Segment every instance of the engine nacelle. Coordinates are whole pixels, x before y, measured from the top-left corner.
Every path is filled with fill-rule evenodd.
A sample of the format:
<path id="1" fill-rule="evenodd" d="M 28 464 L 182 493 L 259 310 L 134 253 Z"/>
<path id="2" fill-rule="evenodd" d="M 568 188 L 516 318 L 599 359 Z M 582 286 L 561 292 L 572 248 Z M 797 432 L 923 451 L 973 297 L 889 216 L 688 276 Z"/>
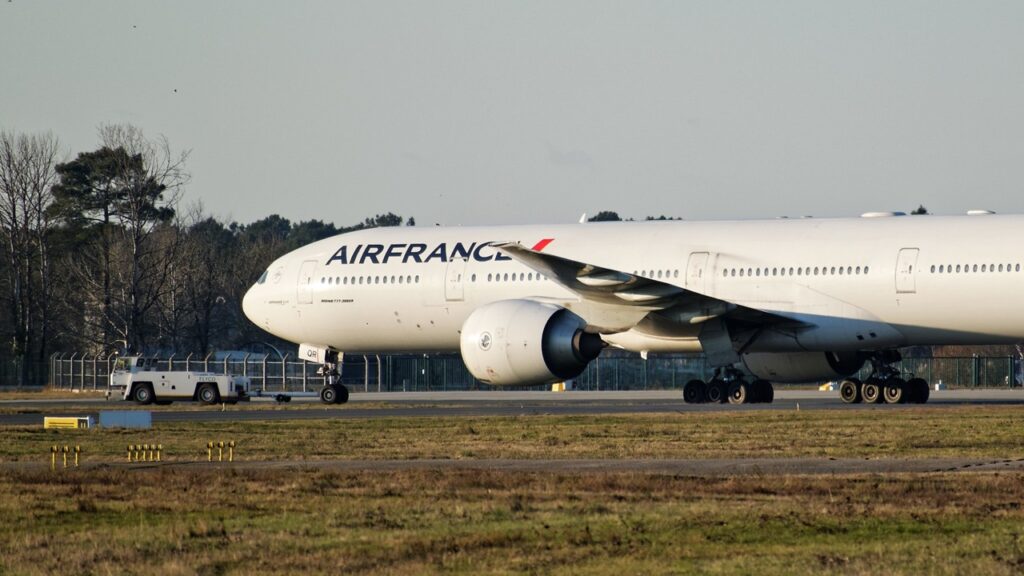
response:
<path id="1" fill-rule="evenodd" d="M 793 353 L 751 353 L 743 355 L 743 363 L 750 372 L 759 378 L 779 383 L 796 383 L 819 382 L 840 379 L 856 372 L 862 367 L 866 359 L 863 355 L 857 352 L 795 352 Z"/>
<path id="2" fill-rule="evenodd" d="M 589 362 L 598 356 L 604 344 L 599 335 L 584 332 L 585 321 L 567 309 L 528 300 L 507 300 L 490 303 L 477 309 L 466 319 L 460 337 L 461 356 L 472 375 L 480 381 L 494 385 L 522 386 L 557 382 L 576 377 L 584 370 Z"/>

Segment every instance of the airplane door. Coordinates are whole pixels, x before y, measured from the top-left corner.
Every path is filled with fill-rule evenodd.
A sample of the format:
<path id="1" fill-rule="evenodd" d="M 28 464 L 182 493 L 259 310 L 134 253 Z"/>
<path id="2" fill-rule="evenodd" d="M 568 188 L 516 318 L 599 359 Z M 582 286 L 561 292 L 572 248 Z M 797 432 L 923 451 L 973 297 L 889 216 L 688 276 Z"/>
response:
<path id="1" fill-rule="evenodd" d="M 915 248 L 904 248 L 899 251 L 897 260 L 896 269 L 895 285 L 897 293 L 916 293 L 916 285 L 915 268 L 919 254 L 919 249 Z"/>
<path id="2" fill-rule="evenodd" d="M 312 285 L 317 264 L 317 260 L 307 260 L 302 263 L 300 269 L 298 277 L 297 294 L 297 300 L 299 304 L 311 304 L 313 300 Z"/>
<path id="3" fill-rule="evenodd" d="M 708 272 L 707 267 L 709 259 L 709 253 L 705 252 L 695 252 L 690 254 L 688 261 L 686 277 L 686 288 L 695 292 L 702 294 L 706 294 L 708 283 Z"/>
<path id="4" fill-rule="evenodd" d="M 466 269 L 467 260 L 464 258 L 455 258 L 449 262 L 446 269 L 445 288 L 445 297 L 447 301 L 462 301 L 464 297 L 464 276 Z"/>

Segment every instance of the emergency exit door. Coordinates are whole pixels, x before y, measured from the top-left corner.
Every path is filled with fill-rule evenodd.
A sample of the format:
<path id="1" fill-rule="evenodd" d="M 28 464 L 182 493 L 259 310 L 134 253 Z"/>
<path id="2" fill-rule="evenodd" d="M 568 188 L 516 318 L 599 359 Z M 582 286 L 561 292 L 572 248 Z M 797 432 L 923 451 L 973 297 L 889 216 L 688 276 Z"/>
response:
<path id="1" fill-rule="evenodd" d="M 298 276 L 297 295 L 297 300 L 299 304 L 311 304 L 313 300 L 313 290 L 312 286 L 314 279 L 314 275 L 317 264 L 317 260 L 310 260 L 302 262 Z"/>
<path id="2" fill-rule="evenodd" d="M 694 252 L 689 255 L 686 276 L 686 288 L 700 294 L 707 294 L 708 282 L 708 273 L 707 269 L 709 260 L 709 253 L 705 252 Z"/>
<path id="3" fill-rule="evenodd" d="M 446 271 L 445 288 L 445 297 L 447 301 L 462 301 L 464 298 L 464 276 L 466 269 L 467 260 L 464 258 L 454 258 L 448 263 Z"/>
<path id="4" fill-rule="evenodd" d="M 915 270 L 919 254 L 919 249 L 915 248 L 904 248 L 899 251 L 897 260 L 895 285 L 897 293 L 916 293 L 916 279 Z"/>

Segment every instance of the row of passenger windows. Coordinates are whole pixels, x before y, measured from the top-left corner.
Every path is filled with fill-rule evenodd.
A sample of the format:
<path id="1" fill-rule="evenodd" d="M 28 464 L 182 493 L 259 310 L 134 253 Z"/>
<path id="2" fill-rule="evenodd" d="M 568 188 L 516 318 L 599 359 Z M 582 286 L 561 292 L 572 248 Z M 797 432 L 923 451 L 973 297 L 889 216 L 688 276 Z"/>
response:
<path id="1" fill-rule="evenodd" d="M 869 273 L 869 266 L 821 267 L 727 268 L 723 269 L 723 277 L 774 277 L 781 276 L 860 275 Z M 355 285 L 374 284 L 419 284 L 420 275 L 321 277 L 321 284 Z M 1021 264 L 996 264 L 932 265 L 930 269 L 931 273 L 1021 272 Z M 521 273 L 486 274 L 486 282 L 533 281 L 547 280 L 541 273 Z M 651 278 L 678 278 L 679 270 L 642 270 L 634 271 L 634 275 Z M 471 276 L 471 282 L 477 282 L 477 274 Z"/>
<path id="2" fill-rule="evenodd" d="M 532 281 L 536 280 L 538 281 L 547 279 L 545 276 L 539 273 L 521 273 L 487 274 L 486 281 L 489 282 Z M 476 273 L 471 276 L 472 283 L 477 281 Z"/>
<path id="3" fill-rule="evenodd" d="M 1021 272 L 1021 264 L 1016 264 L 982 264 L 946 265 L 932 265 L 930 269 L 931 273 L 962 273 L 993 272 Z"/>
<path id="4" fill-rule="evenodd" d="M 679 270 L 667 270 L 649 270 L 633 271 L 634 276 L 640 276 L 646 278 L 656 279 L 669 278 L 679 278 Z"/>
<path id="5" fill-rule="evenodd" d="M 811 267 L 805 267 L 745 268 L 723 268 L 723 277 L 745 277 L 806 276 L 860 275 L 869 273 L 869 266 L 851 266 Z"/>
<path id="6" fill-rule="evenodd" d="M 331 285 L 333 284 L 344 285 L 383 284 L 411 284 L 420 282 L 420 275 L 393 276 L 365 276 L 337 277 L 322 277 L 319 283 Z"/>
<path id="7" fill-rule="evenodd" d="M 320 283 L 330 285 L 348 285 L 395 284 L 420 284 L 420 275 L 391 276 L 361 276 L 339 277 L 321 277 Z M 486 282 L 535 281 L 546 280 L 546 277 L 539 273 L 509 273 L 499 274 L 489 273 L 486 277 Z M 471 278 L 472 283 L 477 281 L 477 275 L 473 274 Z"/>

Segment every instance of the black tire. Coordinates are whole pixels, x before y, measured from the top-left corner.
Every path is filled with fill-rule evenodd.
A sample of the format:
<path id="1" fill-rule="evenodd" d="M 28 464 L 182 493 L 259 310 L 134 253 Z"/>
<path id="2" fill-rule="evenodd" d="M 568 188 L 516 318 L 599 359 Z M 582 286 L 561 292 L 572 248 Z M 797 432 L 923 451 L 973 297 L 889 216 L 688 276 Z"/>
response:
<path id="1" fill-rule="evenodd" d="M 910 393 L 909 402 L 922 404 L 928 401 L 930 394 L 930 389 L 926 380 L 919 378 L 913 378 L 907 382 L 907 387 Z"/>
<path id="2" fill-rule="evenodd" d="M 907 402 L 908 396 L 906 382 L 897 377 L 892 377 L 885 380 L 883 387 L 883 395 L 884 401 L 888 404 L 895 404 Z"/>
<path id="3" fill-rule="evenodd" d="M 882 382 L 877 378 L 871 377 L 864 381 L 861 387 L 861 396 L 864 403 L 873 404 L 879 403 L 882 397 Z"/>
<path id="4" fill-rule="evenodd" d="M 856 379 L 844 379 L 840 384 L 839 388 L 840 396 L 843 402 L 848 404 L 859 403 L 863 400 L 861 393 L 862 383 Z"/>
<path id="5" fill-rule="evenodd" d="M 729 386 L 727 397 L 729 403 L 734 405 L 751 403 L 752 397 L 751 385 L 743 379 L 734 380 Z"/>
<path id="6" fill-rule="evenodd" d="M 209 405 L 217 403 L 219 399 L 219 393 L 215 385 L 209 383 L 201 384 L 196 394 L 199 401 L 204 404 Z"/>
<path id="7" fill-rule="evenodd" d="M 695 379 L 689 381 L 684 385 L 683 392 L 683 397 L 685 403 L 692 404 L 697 404 L 707 402 L 706 393 L 706 384 L 700 380 Z"/>
<path id="8" fill-rule="evenodd" d="M 764 385 L 764 391 L 760 402 L 767 403 L 773 403 L 774 399 L 774 388 L 773 384 L 769 381 L 763 379 Z"/>
<path id="9" fill-rule="evenodd" d="M 137 404 L 146 405 L 153 403 L 155 400 L 155 396 L 152 385 L 148 383 L 137 383 L 132 393 L 132 398 Z"/>
<path id="10" fill-rule="evenodd" d="M 336 384 L 335 386 L 337 389 L 336 404 L 346 404 L 349 398 L 349 391 L 345 386 L 340 384 Z"/>
<path id="11" fill-rule="evenodd" d="M 329 385 L 323 387 L 320 391 L 320 399 L 322 403 L 327 404 L 332 404 L 336 403 L 338 394 L 337 388 L 333 385 Z"/>
<path id="12" fill-rule="evenodd" d="M 707 384 L 706 393 L 707 401 L 711 403 L 723 403 L 727 401 L 726 387 L 724 381 L 716 379 L 714 379 Z"/>

